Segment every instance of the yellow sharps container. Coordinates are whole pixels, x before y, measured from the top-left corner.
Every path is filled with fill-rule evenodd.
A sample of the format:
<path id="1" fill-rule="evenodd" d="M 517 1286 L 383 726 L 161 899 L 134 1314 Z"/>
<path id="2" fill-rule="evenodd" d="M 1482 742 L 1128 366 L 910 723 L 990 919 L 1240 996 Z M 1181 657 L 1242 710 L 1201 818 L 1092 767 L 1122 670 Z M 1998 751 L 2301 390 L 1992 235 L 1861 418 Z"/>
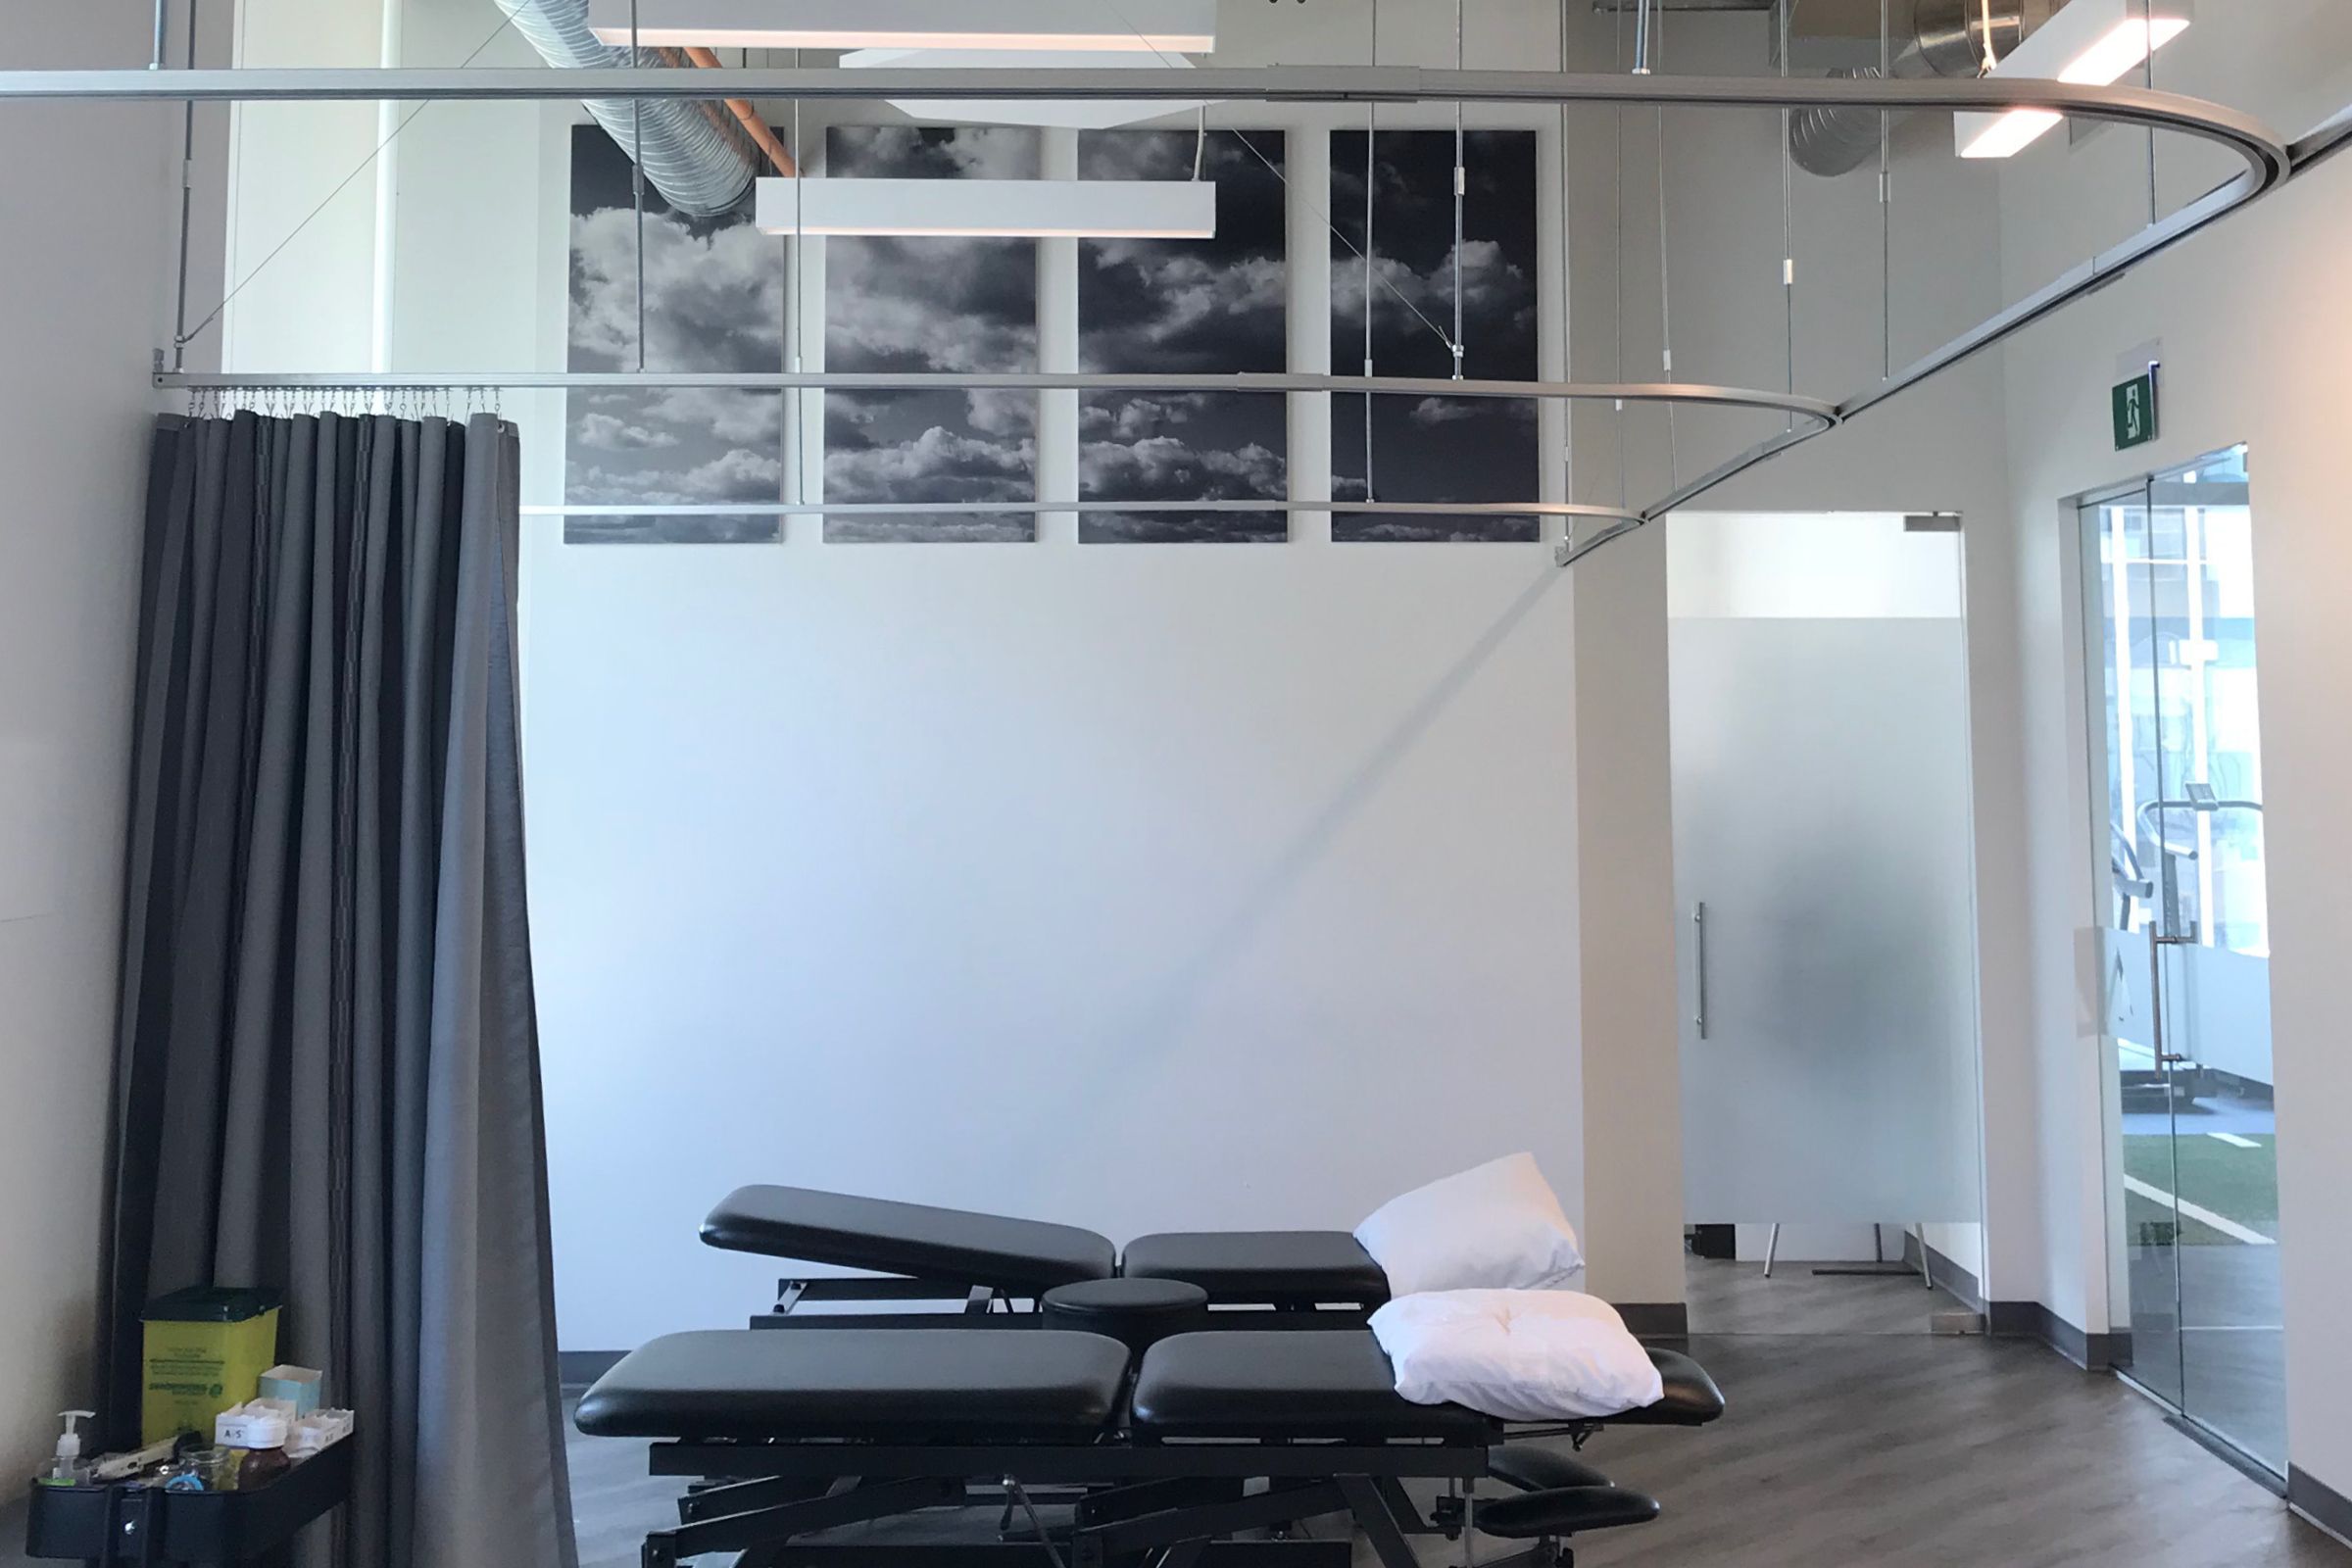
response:
<path id="1" fill-rule="evenodd" d="M 274 1292 L 257 1289 L 195 1287 L 172 1293 L 151 1302 L 142 1314 L 144 1333 L 142 1443 L 152 1444 L 189 1430 L 211 1440 L 217 1414 L 256 1397 L 260 1375 L 275 1363 L 280 1297 Z"/>

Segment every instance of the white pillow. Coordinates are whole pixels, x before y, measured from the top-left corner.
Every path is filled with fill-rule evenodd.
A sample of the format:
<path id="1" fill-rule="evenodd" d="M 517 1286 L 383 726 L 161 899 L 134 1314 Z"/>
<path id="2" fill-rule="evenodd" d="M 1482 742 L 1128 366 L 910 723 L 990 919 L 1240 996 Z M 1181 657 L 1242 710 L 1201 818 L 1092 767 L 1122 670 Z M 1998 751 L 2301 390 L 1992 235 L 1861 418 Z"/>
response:
<path id="1" fill-rule="evenodd" d="M 1417 1404 L 1455 1402 L 1503 1420 L 1544 1421 L 1605 1416 L 1655 1402 L 1664 1395 L 1660 1372 L 1609 1303 L 1577 1292 L 1494 1290 L 1424 1294 L 1392 1299 L 1371 1315 L 1370 1326 L 1393 1364 L 1398 1395 Z"/>
<path id="2" fill-rule="evenodd" d="M 1392 1200 L 1357 1226 L 1353 1234 L 1387 1275 L 1392 1297 L 1460 1289 L 1550 1289 L 1563 1287 L 1585 1264 L 1575 1234 L 1531 1153 L 1519 1152 L 1432 1183 Z"/>

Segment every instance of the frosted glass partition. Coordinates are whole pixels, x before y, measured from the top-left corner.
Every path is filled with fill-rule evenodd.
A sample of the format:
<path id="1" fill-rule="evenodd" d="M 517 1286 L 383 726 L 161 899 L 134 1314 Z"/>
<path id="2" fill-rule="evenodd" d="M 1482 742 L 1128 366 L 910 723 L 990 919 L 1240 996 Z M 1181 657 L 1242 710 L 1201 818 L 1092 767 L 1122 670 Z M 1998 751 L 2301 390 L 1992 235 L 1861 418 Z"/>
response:
<path id="1" fill-rule="evenodd" d="M 1688 1217 L 1696 1222 L 1959 1222 L 1979 1217 L 1981 1178 L 1967 716 L 1958 523 L 1891 514 L 1687 514 L 1669 522 L 1670 643 L 1675 841 L 1685 1008 L 1681 1047 Z"/>

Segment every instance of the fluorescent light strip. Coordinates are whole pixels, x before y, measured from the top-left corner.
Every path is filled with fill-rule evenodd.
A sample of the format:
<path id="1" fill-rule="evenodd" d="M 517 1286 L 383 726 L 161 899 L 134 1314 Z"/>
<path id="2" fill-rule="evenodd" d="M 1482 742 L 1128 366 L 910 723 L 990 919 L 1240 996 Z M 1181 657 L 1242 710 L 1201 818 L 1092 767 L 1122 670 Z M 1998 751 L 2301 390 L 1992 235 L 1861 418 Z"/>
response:
<path id="1" fill-rule="evenodd" d="M 2190 25 L 2190 12 L 2183 0 L 2166 0 L 2147 16 L 2140 10 L 2147 0 L 2072 0 L 1999 64 L 1992 75 L 2020 77 L 2048 76 L 2069 84 L 2105 86 L 2121 80 Z M 1999 113 L 1964 113 L 1954 117 L 1959 157 L 1973 159 L 2011 158 L 2061 122 L 2065 117 L 2053 111 L 2022 108 Z"/>
<path id="2" fill-rule="evenodd" d="M 844 50 L 882 47 L 1206 54 L 1214 49 L 1214 0 L 1124 0 L 1116 10 L 1102 0 L 637 0 L 633 18 L 630 0 L 591 0 L 588 21 L 597 37 L 610 44 L 627 44 L 632 36 L 648 47 L 753 47 Z"/>
<path id="3" fill-rule="evenodd" d="M 1215 186 L 1209 181 L 825 178 L 765 177 L 758 182 L 755 222 L 763 232 L 824 236 L 1187 238 L 1214 237 Z"/>

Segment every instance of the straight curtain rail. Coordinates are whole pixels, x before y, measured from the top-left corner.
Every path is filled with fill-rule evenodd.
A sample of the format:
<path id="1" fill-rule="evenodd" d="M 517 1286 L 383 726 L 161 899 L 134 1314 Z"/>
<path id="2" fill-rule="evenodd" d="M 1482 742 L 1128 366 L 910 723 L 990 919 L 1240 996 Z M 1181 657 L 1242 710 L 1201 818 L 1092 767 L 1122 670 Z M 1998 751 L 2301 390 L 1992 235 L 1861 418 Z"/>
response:
<path id="1" fill-rule="evenodd" d="M 1297 372 L 1182 373 L 777 371 L 771 372 L 464 371 L 441 372 L 155 372 L 154 385 L 165 390 L 275 391 L 302 390 L 578 390 L 631 388 L 711 388 L 737 390 L 895 391 L 1134 391 L 1225 394 L 1333 393 L 1501 400 L 1601 401 L 1720 407 L 1794 416 L 1825 429 L 1837 421 L 1833 406 L 1820 400 L 1774 391 L 1701 383 L 1601 383 L 1339 375 Z"/>
<path id="2" fill-rule="evenodd" d="M 768 502 L 669 504 L 525 504 L 518 510 L 525 516 L 622 516 L 919 515 L 942 514 L 972 515 L 1056 514 L 1333 514 L 1413 516 L 1556 516 L 1606 520 L 1620 524 L 1640 524 L 1640 516 L 1608 507 L 1557 502 L 1406 502 L 1241 498 L 1204 500 L 1065 500 L 900 502 Z"/>

